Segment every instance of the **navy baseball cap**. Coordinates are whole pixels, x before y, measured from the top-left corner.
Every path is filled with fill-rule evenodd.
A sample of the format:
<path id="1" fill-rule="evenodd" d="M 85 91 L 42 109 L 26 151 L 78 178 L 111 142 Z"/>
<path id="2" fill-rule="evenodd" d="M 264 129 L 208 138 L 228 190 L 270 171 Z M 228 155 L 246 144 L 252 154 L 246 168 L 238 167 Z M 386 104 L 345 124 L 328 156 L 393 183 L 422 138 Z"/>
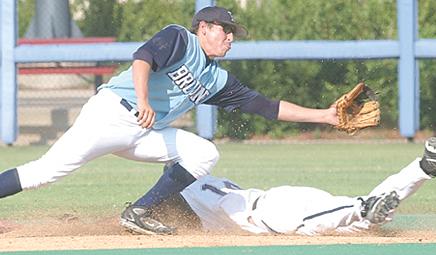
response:
<path id="1" fill-rule="evenodd" d="M 227 25 L 232 27 L 232 31 L 235 36 L 241 38 L 247 36 L 248 32 L 242 25 L 236 23 L 231 12 L 224 8 L 220 7 L 212 6 L 214 7 L 206 7 L 202 9 L 194 15 L 192 22 L 193 29 L 199 25 L 200 21 L 211 22 L 215 22 L 219 24 Z"/>

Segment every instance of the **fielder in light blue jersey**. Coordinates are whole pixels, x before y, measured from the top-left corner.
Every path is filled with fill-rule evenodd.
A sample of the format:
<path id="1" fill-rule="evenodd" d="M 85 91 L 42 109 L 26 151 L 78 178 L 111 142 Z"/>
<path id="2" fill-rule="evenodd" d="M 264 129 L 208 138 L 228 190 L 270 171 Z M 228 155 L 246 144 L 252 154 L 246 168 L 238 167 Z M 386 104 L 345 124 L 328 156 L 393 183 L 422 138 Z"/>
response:
<path id="1" fill-rule="evenodd" d="M 257 114 L 272 120 L 320 123 L 334 125 L 338 124 L 335 108 L 319 109 L 306 108 L 283 100 L 271 100 L 242 84 L 236 77 L 220 67 L 214 58 L 225 56 L 231 47 L 234 37 L 244 37 L 247 33 L 246 29 L 235 22 L 232 15 L 228 10 L 218 7 L 208 7 L 199 11 L 193 18 L 191 31 L 177 25 L 170 25 L 161 30 L 139 48 L 133 55 L 133 62 L 131 67 L 98 88 L 98 93 L 90 98 L 81 111 L 73 126 L 39 159 L 0 173 L 0 198 L 56 181 L 88 162 L 103 155 L 112 154 L 129 159 L 144 162 L 170 163 L 171 167 L 161 177 L 149 192 L 125 209 L 121 215 L 120 224 L 131 231 L 148 234 L 152 233 L 165 234 L 173 233 L 174 229 L 159 222 L 153 216 L 153 208 L 191 184 L 197 179 L 210 173 L 219 158 L 218 151 L 213 143 L 194 134 L 183 130 L 170 127 L 169 124 L 197 105 L 202 104 L 216 105 L 228 111 L 238 109 L 243 112 Z"/>
<path id="2" fill-rule="evenodd" d="M 157 129 L 161 129 L 166 127 L 177 118 L 197 105 L 203 103 L 225 87 L 228 77 L 227 72 L 218 66 L 217 62 L 209 59 L 205 56 L 196 35 L 191 33 L 181 26 L 171 25 L 163 29 L 155 38 L 178 44 L 178 48 L 175 48 L 171 45 L 173 53 L 167 48 L 163 48 L 166 54 L 170 54 L 166 60 L 163 66 L 156 66 L 153 70 L 154 72 L 149 76 L 148 85 L 148 101 L 151 107 L 156 114 L 153 128 Z M 119 75 L 111 79 L 107 84 L 103 84 L 99 89 L 108 88 L 121 97 L 125 99 L 133 108 L 137 108 L 137 98 L 134 86 L 133 75 L 133 68 L 131 67 Z M 153 63 L 153 59 L 149 59 L 148 53 L 147 49 L 150 45 L 145 45 L 134 54 L 136 59 Z M 185 55 L 177 57 L 182 54 Z"/>

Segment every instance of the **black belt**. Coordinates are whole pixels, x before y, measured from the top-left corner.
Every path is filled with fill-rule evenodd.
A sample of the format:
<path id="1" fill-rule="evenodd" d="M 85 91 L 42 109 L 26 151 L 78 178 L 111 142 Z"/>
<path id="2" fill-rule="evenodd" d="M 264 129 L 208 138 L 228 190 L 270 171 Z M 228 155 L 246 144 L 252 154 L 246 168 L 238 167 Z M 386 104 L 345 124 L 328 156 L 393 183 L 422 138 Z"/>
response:
<path id="1" fill-rule="evenodd" d="M 129 112 L 133 109 L 135 109 L 126 101 L 128 100 L 122 99 L 120 100 L 120 104 L 126 108 Z M 137 112 L 133 115 L 137 117 L 139 116 L 139 112 L 135 111 Z"/>
<path id="2" fill-rule="evenodd" d="M 253 212 L 257 207 L 257 204 L 260 198 L 260 195 L 258 198 L 257 197 L 253 203 L 252 208 Z"/>
<path id="3" fill-rule="evenodd" d="M 271 228 L 264 220 L 260 220 L 265 226 L 269 231 L 277 234 L 279 234 L 281 233 Z M 254 200 L 252 207 L 252 211 L 254 211 L 257 207 L 258 202 L 261 196 L 260 196 Z"/>

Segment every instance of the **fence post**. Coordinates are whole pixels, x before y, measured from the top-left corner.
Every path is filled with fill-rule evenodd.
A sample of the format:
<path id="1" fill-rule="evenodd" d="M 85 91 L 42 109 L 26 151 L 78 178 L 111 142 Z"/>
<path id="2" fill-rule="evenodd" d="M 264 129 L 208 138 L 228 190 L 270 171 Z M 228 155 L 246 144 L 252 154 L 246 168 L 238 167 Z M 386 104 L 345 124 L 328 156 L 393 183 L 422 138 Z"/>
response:
<path id="1" fill-rule="evenodd" d="M 16 18 L 16 0 L 2 0 L 0 3 L 0 78 L 0 137 L 3 142 L 10 145 L 16 140 L 17 136 L 17 93 L 16 70 L 16 65 L 14 59 L 14 53 L 17 33 L 16 32 L 17 25 Z"/>
<path id="2" fill-rule="evenodd" d="M 398 68 L 399 92 L 398 98 L 399 104 L 399 124 L 400 134 L 408 139 L 412 139 L 419 128 L 419 69 L 417 61 L 415 57 L 415 44 L 417 37 L 418 30 L 417 7 L 418 4 L 416 0 L 398 0 L 397 3 L 398 17 L 398 32 L 400 52 Z"/>
<path id="3" fill-rule="evenodd" d="M 196 124 L 198 135 L 206 139 L 212 140 L 214 136 L 216 130 L 217 116 L 217 109 L 215 106 L 207 105 L 199 105 L 196 109 Z M 211 0 L 196 0 L 195 11 L 196 12 L 207 6 L 211 6 L 215 5 L 215 1 Z"/>

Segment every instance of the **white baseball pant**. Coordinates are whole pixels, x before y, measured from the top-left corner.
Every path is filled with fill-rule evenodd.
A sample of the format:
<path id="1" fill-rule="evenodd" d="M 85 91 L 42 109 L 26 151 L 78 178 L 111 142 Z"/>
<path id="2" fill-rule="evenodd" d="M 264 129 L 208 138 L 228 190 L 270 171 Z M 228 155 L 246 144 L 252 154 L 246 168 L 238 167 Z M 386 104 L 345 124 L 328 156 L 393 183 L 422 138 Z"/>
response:
<path id="1" fill-rule="evenodd" d="M 309 235 L 323 234 L 332 232 L 343 233 L 357 232 L 369 228 L 375 225 L 360 216 L 361 202 L 357 197 L 334 196 L 325 191 L 309 187 L 299 187 L 283 186 L 264 191 L 256 189 L 240 190 L 237 185 L 226 179 L 209 176 L 205 176 L 195 182 L 182 191 L 182 195 L 200 219 L 205 229 L 216 230 L 242 229 L 254 233 L 279 233 Z M 395 190 L 399 195 L 399 199 L 403 200 L 414 193 L 425 181 L 431 178 L 423 172 L 419 165 L 420 158 L 419 157 L 398 173 L 389 177 L 380 184 L 367 196 L 361 197 L 365 199 L 371 196 L 390 192 Z M 393 212 L 385 221 L 392 220 Z"/>
<path id="2" fill-rule="evenodd" d="M 121 98 L 109 89 L 102 89 L 85 104 L 72 127 L 50 148 L 48 152 L 39 159 L 17 167 L 20 181 L 23 189 L 35 188 L 44 184 L 54 182 L 69 174 L 89 161 L 106 154 L 114 154 L 121 157 L 142 162 L 177 162 L 196 178 L 209 174 L 219 158 L 218 151 L 213 143 L 194 134 L 183 130 L 169 127 L 160 130 L 144 129 L 137 124 L 137 119 L 132 111 L 128 111 L 124 106 L 120 104 Z"/>

